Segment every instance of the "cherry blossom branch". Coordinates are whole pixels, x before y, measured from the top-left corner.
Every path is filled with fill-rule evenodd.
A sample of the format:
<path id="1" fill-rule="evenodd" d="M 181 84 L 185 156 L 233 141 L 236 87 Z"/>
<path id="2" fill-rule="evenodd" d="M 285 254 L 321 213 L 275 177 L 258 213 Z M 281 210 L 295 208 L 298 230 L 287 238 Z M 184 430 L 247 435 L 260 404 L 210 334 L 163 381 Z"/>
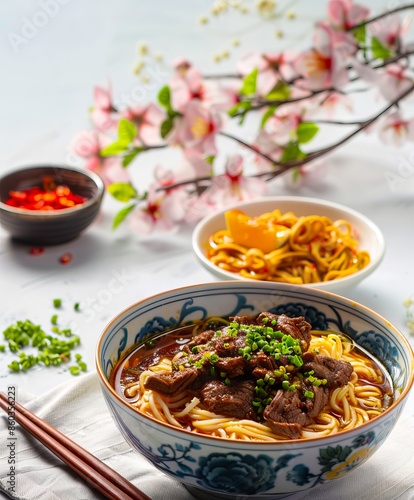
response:
<path id="1" fill-rule="evenodd" d="M 296 98 L 283 100 L 265 100 L 257 99 L 257 104 L 253 104 L 250 108 L 251 111 L 258 110 L 268 106 L 272 106 L 276 105 L 280 106 L 302 101 L 307 99 L 311 99 L 316 96 L 324 93 L 335 92 L 340 92 L 346 94 L 362 91 L 360 89 L 350 90 L 348 92 L 344 92 L 334 87 L 328 87 L 322 89 L 310 91 L 308 95 L 302 96 Z M 414 48 L 410 49 L 410 50 L 392 57 L 380 64 L 371 67 L 373 69 L 380 69 L 385 67 L 402 59 L 407 58 L 412 55 L 414 55 Z M 360 76 L 356 76 L 349 79 L 349 83 L 353 83 L 360 80 Z M 237 112 L 232 116 L 235 117 L 243 115 L 243 112 Z M 245 98 L 244 100 L 251 102 L 255 102 L 253 100 Z M 367 65 L 371 62 L 366 62 L 363 64 Z"/>
<path id="2" fill-rule="evenodd" d="M 393 9 L 388 10 L 382 13 L 346 29 L 346 31 L 352 31 L 372 23 L 382 19 L 396 13 L 401 12 L 405 10 L 413 9 L 414 7 L 414 2 L 413 4 L 409 4 L 400 6 Z"/>
<path id="3" fill-rule="evenodd" d="M 365 121 L 355 130 L 339 141 L 330 146 L 321 149 L 317 151 L 308 153 L 307 157 L 300 162 L 302 165 L 308 163 L 313 160 L 322 156 L 336 148 L 346 143 L 360 132 L 368 127 L 382 116 L 393 107 L 410 94 L 414 91 L 414 83 L 406 90 L 393 100 L 378 113 L 373 117 Z"/>
<path id="4" fill-rule="evenodd" d="M 393 14 L 414 8 L 414 3 L 397 7 L 368 19 L 368 9 L 363 6 L 353 11 L 352 0 L 329 0 L 328 20 L 315 25 L 318 32 L 311 49 L 305 51 L 294 60 L 263 54 L 253 55 L 248 64 L 256 68 L 245 74 L 202 75 L 198 68 L 184 60 L 176 66 L 176 73 L 170 83 L 161 88 L 157 95 L 157 103 L 117 110 L 107 104 L 112 101 L 111 92 L 101 88 L 95 88 L 94 97 L 97 112 L 93 114 L 93 122 L 99 131 L 106 116 L 117 126 L 117 139 L 109 145 L 94 131 L 85 137 L 84 143 L 78 145 L 78 150 L 91 166 L 108 170 L 108 190 L 117 200 L 128 204 L 115 215 L 114 227 L 118 226 L 131 211 L 144 223 L 143 228 L 156 225 L 160 216 L 169 225 L 196 219 L 220 202 L 243 199 L 247 192 L 265 192 L 264 184 L 292 169 L 302 167 L 328 154 L 349 141 L 388 113 L 383 129 L 388 135 L 408 133 L 414 119 L 407 121 L 399 109 L 401 101 L 414 92 L 414 80 L 411 75 L 414 44 L 402 43 L 403 27 L 401 20 L 390 23 L 378 23 L 376 35 L 365 30 L 366 26 Z M 197 169 L 197 176 L 181 180 L 172 168 L 155 168 L 153 181 L 147 189 L 136 189 L 123 170 L 142 153 L 170 147 L 180 147 L 187 162 Z M 334 104 L 344 96 L 370 90 L 380 84 L 380 92 L 387 101 L 368 118 L 335 119 L 303 117 L 309 103 L 322 107 L 330 101 Z M 223 174 L 215 172 L 218 136 L 230 140 L 267 162 L 268 168 L 253 172 L 243 171 L 243 154 L 228 155 Z M 240 125 L 245 117 L 258 110 L 263 110 L 259 117 L 260 123 L 255 141 L 244 139 L 241 134 L 223 130 L 225 122 L 220 115 L 241 116 Z M 351 127 L 331 144 L 312 151 L 301 146 L 309 143 L 320 130 L 319 124 Z M 240 79 L 240 87 L 212 82 L 205 86 L 203 79 Z M 278 118 L 276 108 L 293 103 L 302 104 L 295 106 Z M 158 144 L 148 145 L 145 140 L 156 135 L 161 139 Z M 347 33 L 354 32 L 349 52 L 343 43 L 348 39 Z M 292 69 L 295 77 L 289 78 L 283 67 Z M 118 156 L 119 162 L 108 161 L 109 156 Z M 373 85 L 360 84 L 366 77 Z M 353 27 L 345 28 L 342 23 L 353 23 Z M 116 174 L 120 182 L 113 182 Z M 266 152 L 260 151 L 262 143 Z M 323 82 L 330 82 L 323 89 Z"/>
<path id="5" fill-rule="evenodd" d="M 369 19 L 365 20 L 350 27 L 345 29 L 345 31 L 354 31 L 360 28 L 385 18 L 393 14 L 407 10 L 414 9 L 414 3 L 410 4 L 404 5 L 386 11 Z M 204 75 L 204 79 L 239 79 L 243 75 L 235 73 L 235 74 L 208 75 Z M 284 83 L 290 84 L 294 83 L 296 79 L 289 80 Z M 399 57 L 393 61 L 400 59 Z"/>
<path id="6" fill-rule="evenodd" d="M 250 177 L 267 177 L 266 181 L 269 181 L 278 176 L 293 168 L 300 167 L 305 165 L 327 154 L 337 148 L 343 145 L 372 124 L 398 103 L 414 91 L 414 84 L 393 100 L 379 112 L 374 116 L 364 121 L 346 122 L 337 122 L 337 124 L 344 125 L 359 125 L 359 127 L 337 142 L 331 145 L 316 151 L 308 153 L 304 159 L 291 161 L 284 163 L 277 162 L 272 159 L 241 139 L 224 132 L 220 132 L 221 135 L 235 141 L 258 154 L 269 161 L 273 165 L 281 168 L 276 171 L 269 171 L 251 175 Z M 156 191 L 162 191 L 173 188 L 191 184 L 195 184 L 206 181 L 210 181 L 212 177 L 199 177 L 169 185 L 166 187 L 159 187 Z M 335 123 L 330 120 L 325 123 Z"/>

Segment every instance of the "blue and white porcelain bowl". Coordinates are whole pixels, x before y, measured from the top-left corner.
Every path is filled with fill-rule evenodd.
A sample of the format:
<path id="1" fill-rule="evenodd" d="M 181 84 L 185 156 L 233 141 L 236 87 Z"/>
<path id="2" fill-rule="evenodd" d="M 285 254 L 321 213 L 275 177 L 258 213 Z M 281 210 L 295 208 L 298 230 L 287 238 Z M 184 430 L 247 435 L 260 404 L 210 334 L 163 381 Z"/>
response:
<path id="1" fill-rule="evenodd" d="M 155 467 L 186 485 L 193 495 L 200 498 L 255 499 L 278 499 L 300 494 L 344 476 L 366 461 L 382 445 L 393 428 L 402 411 L 413 383 L 414 352 L 405 337 L 385 319 L 375 312 L 348 299 L 320 290 L 285 284 L 235 281 L 193 285 L 165 292 L 138 302 L 119 314 L 104 329 L 97 347 L 96 362 L 103 394 L 117 426 L 131 447 L 146 457 Z M 378 417 L 356 428 L 324 437 L 302 440 L 270 442 L 247 442 L 202 436 L 164 424 L 140 413 L 122 400 L 108 382 L 114 366 L 137 344 L 152 337 L 162 331 L 189 321 L 204 319 L 211 316 L 253 315 L 263 311 L 271 311 L 277 314 L 285 313 L 291 316 L 304 316 L 314 329 L 332 329 L 345 333 L 370 352 L 389 370 L 396 402 Z"/>

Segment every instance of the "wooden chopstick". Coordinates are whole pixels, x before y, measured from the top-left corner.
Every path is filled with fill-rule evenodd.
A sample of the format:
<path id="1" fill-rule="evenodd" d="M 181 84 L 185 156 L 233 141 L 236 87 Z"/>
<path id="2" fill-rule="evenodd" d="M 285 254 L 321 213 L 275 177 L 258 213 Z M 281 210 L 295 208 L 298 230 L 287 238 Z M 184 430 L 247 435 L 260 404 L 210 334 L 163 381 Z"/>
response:
<path id="1" fill-rule="evenodd" d="M 119 474 L 79 445 L 72 441 L 49 424 L 38 417 L 20 404 L 16 402 L 11 406 L 5 393 L 0 391 L 0 407 L 9 414 L 12 410 L 14 419 L 32 435 L 52 452 L 88 483 L 105 496 L 112 500 L 152 500 L 148 496 Z"/>

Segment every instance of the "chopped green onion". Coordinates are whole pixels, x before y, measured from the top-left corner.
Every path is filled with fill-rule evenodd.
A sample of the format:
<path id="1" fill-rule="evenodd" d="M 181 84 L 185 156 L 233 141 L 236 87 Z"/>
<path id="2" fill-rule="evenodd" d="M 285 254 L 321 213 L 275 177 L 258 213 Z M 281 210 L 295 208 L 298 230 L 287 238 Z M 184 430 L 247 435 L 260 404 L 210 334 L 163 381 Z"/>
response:
<path id="1" fill-rule="evenodd" d="M 56 366 L 69 361 L 71 355 L 70 351 L 80 344 L 80 338 L 72 333 L 70 329 L 60 329 L 54 325 L 51 329 L 53 333 L 62 333 L 67 337 L 66 341 L 52 335 L 47 335 L 41 327 L 28 320 L 23 321 L 18 321 L 6 328 L 3 332 L 3 336 L 8 342 L 8 346 L 10 351 L 18 354 L 18 359 L 11 362 L 8 366 L 10 370 L 15 372 L 28 370 L 36 365 L 51 366 Z M 37 348 L 37 354 L 27 354 L 23 349 L 27 346 Z M 82 363 L 78 369 L 85 371 L 86 366 L 79 357 L 78 363 Z"/>
<path id="2" fill-rule="evenodd" d="M 75 376 L 80 374 L 80 370 L 79 366 L 74 365 L 70 367 L 69 370 L 72 375 L 76 375 Z"/>
<path id="3" fill-rule="evenodd" d="M 209 359 L 210 363 L 214 364 L 215 363 L 220 359 L 218 355 L 216 354 L 214 354 L 209 357 Z"/>

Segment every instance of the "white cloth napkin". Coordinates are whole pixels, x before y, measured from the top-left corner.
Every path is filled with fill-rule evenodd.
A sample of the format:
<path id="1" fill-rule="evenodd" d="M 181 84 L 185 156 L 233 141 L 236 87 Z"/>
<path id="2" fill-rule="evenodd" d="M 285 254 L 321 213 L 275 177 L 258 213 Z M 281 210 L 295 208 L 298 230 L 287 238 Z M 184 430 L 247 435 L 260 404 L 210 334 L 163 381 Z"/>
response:
<path id="1" fill-rule="evenodd" d="M 91 373 L 64 384 L 48 394 L 35 398 L 30 398 L 17 389 L 16 400 L 58 429 L 132 482 L 154 500 L 190 500 L 194 498 L 183 485 L 161 473 L 144 458 L 130 448 L 118 431 L 108 411 L 95 373 Z M 328 499 L 343 500 L 414 500 L 414 415 L 403 415 L 383 446 L 361 467 L 344 478 L 300 497 L 309 500 L 324 500 Z M 8 491 L 10 473 L 8 441 L 7 414 L 0 421 L 0 487 L 4 494 L 19 500 L 96 500 L 103 498 L 80 479 L 65 465 L 20 427 L 16 428 L 17 451 L 16 458 L 16 482 L 15 493 Z"/>

